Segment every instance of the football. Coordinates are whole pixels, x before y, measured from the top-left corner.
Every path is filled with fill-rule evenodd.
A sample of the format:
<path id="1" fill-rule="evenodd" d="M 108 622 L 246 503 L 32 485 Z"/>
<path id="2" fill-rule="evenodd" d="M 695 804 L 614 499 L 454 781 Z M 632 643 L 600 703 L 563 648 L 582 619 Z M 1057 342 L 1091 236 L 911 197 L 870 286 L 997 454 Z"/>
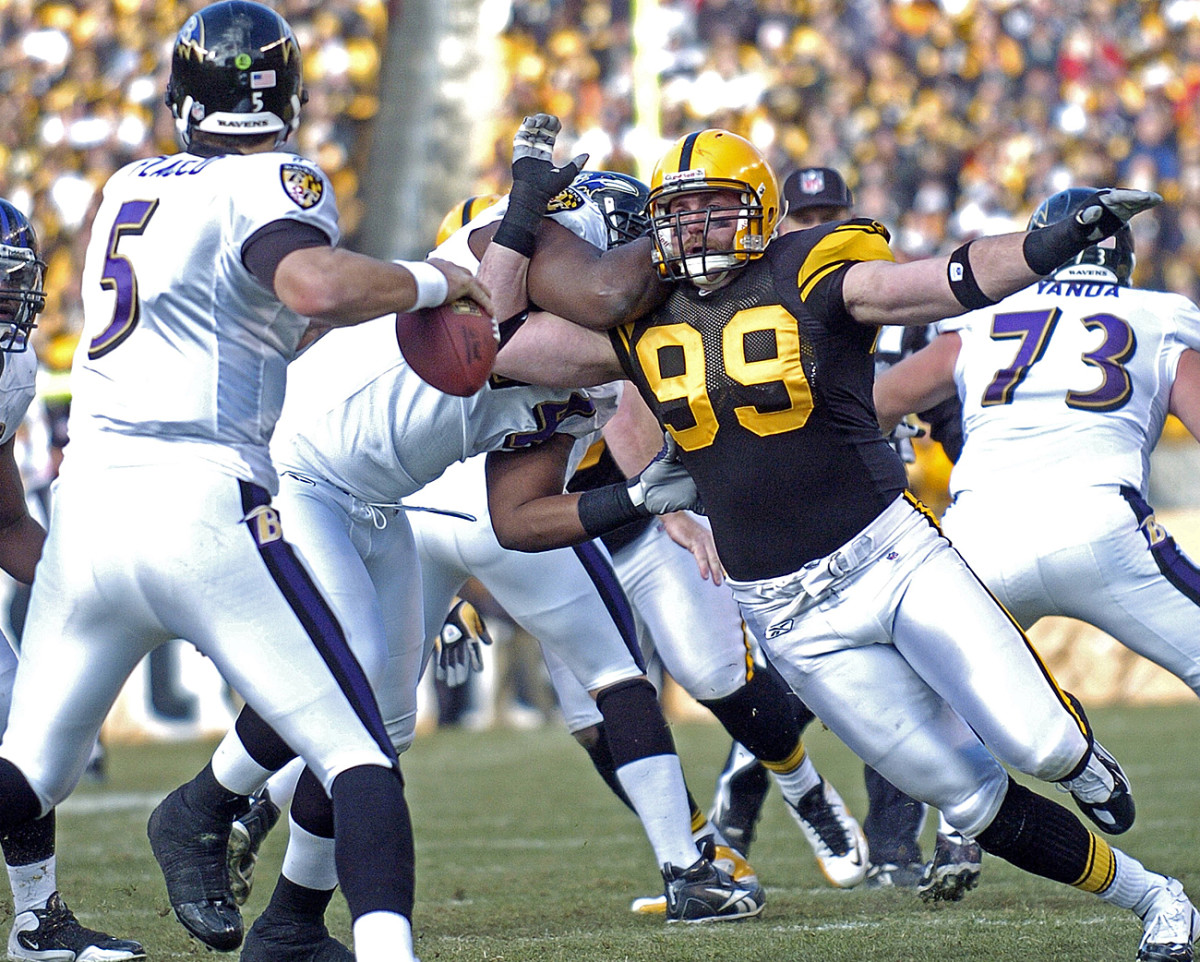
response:
<path id="1" fill-rule="evenodd" d="M 491 372 L 498 351 L 492 318 L 474 301 L 464 298 L 447 304 L 397 315 L 396 326 L 397 341 L 404 358 L 417 375 L 430 385 L 447 394 L 464 397 L 474 394 L 484 386 Z"/>

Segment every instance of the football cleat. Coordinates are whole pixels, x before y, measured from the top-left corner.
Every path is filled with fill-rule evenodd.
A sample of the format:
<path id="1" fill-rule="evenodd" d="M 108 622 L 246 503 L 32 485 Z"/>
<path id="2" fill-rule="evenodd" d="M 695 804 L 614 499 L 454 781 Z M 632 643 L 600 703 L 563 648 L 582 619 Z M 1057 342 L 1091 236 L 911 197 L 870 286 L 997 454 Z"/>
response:
<path id="1" fill-rule="evenodd" d="M 227 866 L 230 889 L 236 904 L 244 905 L 252 891 L 254 870 L 258 859 L 258 852 L 262 842 L 279 820 L 280 810 L 266 791 L 252 800 L 249 810 L 232 823 L 227 850 Z"/>
<path id="2" fill-rule="evenodd" d="M 878 864 L 872 863 L 869 868 L 863 885 L 869 889 L 899 888 L 904 889 L 915 889 L 922 879 L 925 869 L 924 863 L 916 862 L 901 864 L 887 862 Z"/>
<path id="3" fill-rule="evenodd" d="M 916 887 L 921 899 L 928 902 L 961 900 L 967 892 L 976 886 L 981 872 L 982 851 L 978 843 L 957 832 L 950 834 L 938 832 L 933 857 L 925 867 L 923 874 Z"/>
<path id="4" fill-rule="evenodd" d="M 1140 962 L 1192 962 L 1194 955 L 1193 945 L 1200 936 L 1200 914 L 1185 894 L 1180 882 L 1173 878 L 1165 878 L 1165 885 L 1157 886 L 1143 899 L 1151 904 L 1138 914 L 1142 916 L 1144 928 L 1136 959 Z"/>
<path id="5" fill-rule="evenodd" d="M 823 778 L 820 783 L 804 795 L 794 806 L 789 803 L 788 808 L 813 850 L 821 870 L 828 881 L 836 887 L 849 888 L 864 882 L 869 866 L 868 845 L 860 825 L 849 812 L 836 789 Z"/>
<path id="6" fill-rule="evenodd" d="M 82 927 L 56 891 L 48 899 L 44 908 L 37 908 L 17 913 L 9 935 L 7 952 L 9 960 L 31 960 L 35 962 L 118 962 L 145 958 L 145 952 L 141 944 L 135 941 L 115 938 L 103 932 Z"/>
<path id="7" fill-rule="evenodd" d="M 241 962 L 354 962 L 354 953 L 345 945 L 331 936 L 322 921 L 295 917 L 274 917 L 269 906 L 247 932 L 241 954 Z"/>
<path id="8" fill-rule="evenodd" d="M 1093 742 L 1092 755 L 1098 765 L 1094 766 L 1090 763 L 1080 775 L 1073 779 L 1056 783 L 1058 788 L 1071 794 L 1078 808 L 1106 833 L 1116 835 L 1128 831 L 1135 822 L 1135 808 L 1128 778 L 1115 758 L 1097 742 Z"/>
<path id="9" fill-rule="evenodd" d="M 171 905 L 179 921 L 190 933 L 210 947 L 222 951 L 230 951 L 242 944 L 243 924 L 241 914 L 230 890 L 226 863 L 230 825 L 196 810 L 186 802 L 181 787 L 168 795 L 151 814 L 146 830 L 153 854 L 162 871 Z"/>
<path id="10" fill-rule="evenodd" d="M 733 879 L 730 874 L 716 865 L 711 857 L 702 857 L 686 870 L 670 865 L 663 866 L 665 889 L 666 916 L 668 922 L 700 923 L 738 920 L 759 915 L 765 904 L 765 893 L 759 883 L 744 884 Z"/>
<path id="11" fill-rule="evenodd" d="M 746 857 L 755 835 L 755 827 L 770 786 L 770 779 L 767 771 L 758 759 L 739 743 L 734 742 L 724 768 L 718 778 L 713 805 L 709 820 L 721 833 L 731 846 Z"/>
<path id="12" fill-rule="evenodd" d="M 757 875 L 748 862 L 733 848 L 718 844 L 714 846 L 711 857 L 714 864 L 732 877 L 735 881 L 748 888 L 758 887 Z M 665 915 L 667 910 L 667 899 L 665 895 L 653 897 L 642 897 L 633 900 L 629 909 L 635 913 Z"/>

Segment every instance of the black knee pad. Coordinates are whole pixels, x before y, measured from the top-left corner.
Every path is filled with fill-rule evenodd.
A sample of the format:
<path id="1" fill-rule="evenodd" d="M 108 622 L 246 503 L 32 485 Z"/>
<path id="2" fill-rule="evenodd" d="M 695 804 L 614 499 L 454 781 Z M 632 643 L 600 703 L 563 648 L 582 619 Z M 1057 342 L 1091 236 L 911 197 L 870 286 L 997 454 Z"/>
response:
<path id="1" fill-rule="evenodd" d="M 325 838 L 334 838 L 334 822 L 332 802 L 319 781 L 309 768 L 305 767 L 298 780 L 290 810 L 290 817 L 299 826 L 313 835 Z"/>
<path id="2" fill-rule="evenodd" d="M 245 750 L 256 763 L 269 771 L 277 771 L 297 756 L 295 751 L 248 705 L 244 705 L 235 722 L 235 730 Z"/>
<path id="3" fill-rule="evenodd" d="M 653 685 L 644 677 L 619 682 L 600 691 L 596 698 L 597 706 L 604 718 L 604 726 L 615 769 L 645 757 L 675 753 L 675 747 L 661 710 Z"/>
<path id="4" fill-rule="evenodd" d="M 782 762 L 794 754 L 801 737 L 801 729 L 796 720 L 795 703 L 789 690 L 774 676 L 766 672 L 756 672 L 750 681 L 731 695 L 721 699 L 701 701 L 717 718 L 733 738 L 742 744 L 758 758 L 770 762 Z"/>

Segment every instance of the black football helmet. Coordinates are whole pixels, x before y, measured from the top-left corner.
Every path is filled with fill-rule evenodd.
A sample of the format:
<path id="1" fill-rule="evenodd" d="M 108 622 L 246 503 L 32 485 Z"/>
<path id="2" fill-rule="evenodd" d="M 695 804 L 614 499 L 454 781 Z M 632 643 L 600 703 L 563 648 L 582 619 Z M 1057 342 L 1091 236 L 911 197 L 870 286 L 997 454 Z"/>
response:
<path id="1" fill-rule="evenodd" d="M 27 217 L 6 200 L 0 199 L 0 352 L 22 352 L 28 347 L 31 332 L 35 326 L 35 317 L 45 307 L 45 292 L 43 286 L 45 265 L 39 257 L 36 235 Z"/>
<path id="2" fill-rule="evenodd" d="M 634 240 L 648 233 L 651 225 L 647 207 L 649 188 L 645 183 L 630 175 L 613 171 L 584 171 L 573 181 L 571 186 L 587 196 L 601 208 L 608 230 L 608 245 L 609 249 Z"/>
<path id="3" fill-rule="evenodd" d="M 287 21 L 268 7 L 251 0 L 223 0 L 200 10 L 189 18 L 177 34 L 165 99 L 174 117 L 180 142 L 187 149 L 194 130 L 230 135 L 257 135 L 275 132 L 277 147 L 284 143 L 298 125 L 301 106 L 308 99 L 302 83 L 300 48 Z"/>
<path id="4" fill-rule="evenodd" d="M 1113 246 L 1103 246 L 1108 240 L 1087 248 L 1055 272 L 1055 276 L 1113 282 L 1123 286 L 1129 286 L 1135 261 L 1134 242 L 1130 227 L 1126 224 L 1111 238 Z M 1044 227 L 1066 219 L 1082 207 L 1097 192 L 1097 188 L 1073 187 L 1058 192 L 1043 201 L 1030 218 L 1028 229 Z"/>

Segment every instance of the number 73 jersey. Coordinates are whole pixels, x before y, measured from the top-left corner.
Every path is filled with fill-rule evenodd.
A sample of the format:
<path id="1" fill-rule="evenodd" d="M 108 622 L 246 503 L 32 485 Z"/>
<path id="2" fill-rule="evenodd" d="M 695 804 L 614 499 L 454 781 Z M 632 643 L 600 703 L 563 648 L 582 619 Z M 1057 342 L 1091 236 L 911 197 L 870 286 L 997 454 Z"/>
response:
<path id="1" fill-rule="evenodd" d="M 725 286 L 708 292 L 680 282 L 662 306 L 646 317 L 609 332 L 619 360 L 661 422 L 673 434 L 703 500 L 723 562 L 734 579 L 754 580 L 786 574 L 846 543 L 901 494 L 907 480 L 902 462 L 880 434 L 872 400 L 875 329 L 858 324 L 847 313 L 841 298 L 840 272 L 853 261 L 892 259 L 885 229 L 870 220 L 854 220 L 796 232 L 774 239 L 763 256 L 741 268 Z"/>
<path id="2" fill-rule="evenodd" d="M 957 331 L 962 343 L 954 374 L 963 409 L 964 451 L 951 476 L 951 494 L 988 489 L 1011 497 L 1025 491 L 1040 498 L 1089 486 L 1126 485 L 1147 496 L 1150 454 L 1162 431 L 1180 356 L 1186 348 L 1200 349 L 1200 312 L 1191 301 L 1179 295 L 1121 287 L 1115 284 L 1045 279 L 991 307 L 940 322 L 939 332 Z"/>

